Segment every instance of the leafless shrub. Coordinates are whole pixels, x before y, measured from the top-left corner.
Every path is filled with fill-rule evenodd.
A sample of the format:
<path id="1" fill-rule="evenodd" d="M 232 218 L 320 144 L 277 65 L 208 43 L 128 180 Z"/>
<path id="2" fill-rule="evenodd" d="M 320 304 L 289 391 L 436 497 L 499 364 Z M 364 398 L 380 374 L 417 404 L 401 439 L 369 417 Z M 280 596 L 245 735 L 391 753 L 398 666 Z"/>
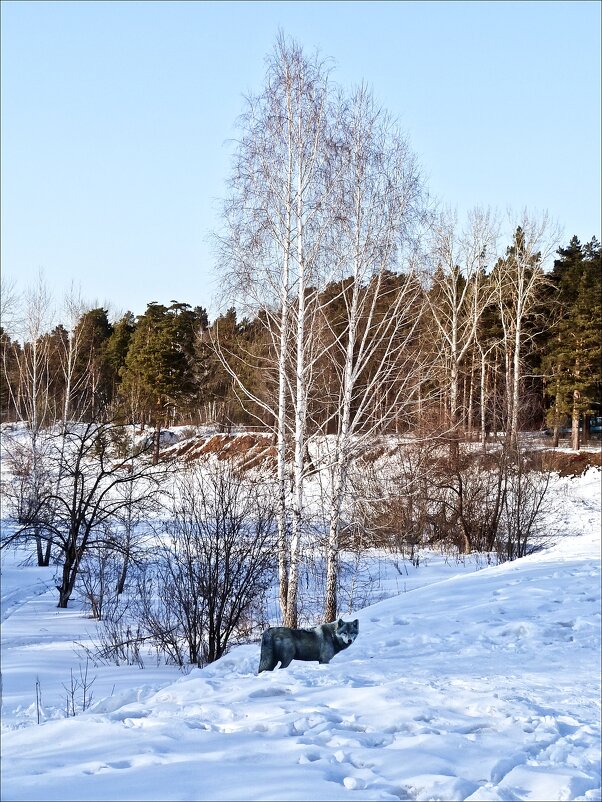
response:
<path id="1" fill-rule="evenodd" d="M 178 605 L 186 629 L 191 603 L 201 601 L 198 616 L 201 626 L 196 638 L 190 657 L 191 662 L 205 661 L 212 662 L 226 651 L 230 640 L 240 635 L 240 628 L 243 621 L 248 631 L 250 613 L 266 592 L 273 578 L 275 535 L 274 517 L 271 504 L 258 484 L 243 478 L 225 461 L 203 471 L 190 471 L 179 478 L 172 506 L 172 517 L 166 527 L 167 540 L 165 545 Z"/>
<path id="2" fill-rule="evenodd" d="M 2 447 L 7 477 L 2 483 L 2 493 L 4 514 L 16 524 L 13 530 L 17 535 L 11 534 L 11 542 L 18 542 L 27 545 L 30 541 L 35 548 L 38 566 L 46 566 L 50 564 L 52 552 L 52 539 L 48 535 L 48 525 L 51 519 L 51 511 L 40 502 L 51 493 L 53 484 L 52 467 L 50 463 L 47 432 L 40 429 L 35 436 L 27 429 L 27 436 L 21 439 L 18 430 L 14 433 L 5 429 L 2 433 Z M 8 539 L 2 537 L 2 546 Z"/>
<path id="3" fill-rule="evenodd" d="M 115 593 L 115 586 L 118 575 L 118 568 L 115 555 L 112 549 L 102 544 L 95 544 L 84 556 L 80 565 L 78 581 L 74 592 L 89 606 L 92 618 L 101 620 L 105 611 L 105 605 Z"/>
<path id="4" fill-rule="evenodd" d="M 141 625 L 131 613 L 130 605 L 114 595 L 107 603 L 104 610 L 104 616 L 99 622 L 92 648 L 84 647 L 83 651 L 95 664 L 136 665 L 144 669 L 142 649 L 151 639 Z"/>
<path id="5" fill-rule="evenodd" d="M 364 467 L 356 482 L 354 518 L 364 540 L 372 545 L 396 552 L 404 559 L 415 561 L 419 547 L 439 545 L 459 555 L 473 552 L 496 553 L 499 560 L 521 558 L 540 546 L 545 540 L 543 525 L 550 471 L 535 470 L 520 452 L 503 447 L 486 455 L 461 450 L 453 460 L 420 446 L 409 446 L 401 456 L 396 470 L 385 479 L 379 474 L 378 465 L 371 470 Z"/>
<path id="6" fill-rule="evenodd" d="M 274 578 L 274 551 L 276 536 L 272 506 L 261 486 L 240 475 L 228 460 L 202 465 L 188 466 L 178 473 L 169 505 L 160 547 L 153 561 L 139 574 L 136 588 L 135 617 L 143 637 L 153 643 L 169 662 L 183 667 L 188 663 L 202 665 L 215 660 L 225 653 L 231 642 L 251 637 L 264 625 L 264 597 Z"/>
<path id="7" fill-rule="evenodd" d="M 347 530 L 351 539 L 346 545 L 356 548 L 385 548 L 404 555 L 413 555 L 415 549 L 427 542 L 432 524 L 428 503 L 428 490 L 432 459 L 430 449 L 423 444 L 418 443 L 396 451 L 395 457 L 386 457 L 386 466 L 379 460 L 371 464 L 361 464 L 354 472 L 351 480 L 353 487 L 353 503 Z"/>
<path id="8" fill-rule="evenodd" d="M 201 604 L 192 587 L 182 588 L 178 581 L 186 582 L 186 577 L 179 565 L 170 565 L 170 555 L 163 549 L 157 560 L 151 565 L 146 566 L 144 571 L 137 578 L 135 609 L 134 616 L 138 630 L 138 641 L 149 641 L 168 663 L 182 667 L 188 662 L 202 664 L 202 632 L 199 611 Z"/>
<path id="9" fill-rule="evenodd" d="M 131 540 L 121 540 L 114 535 L 116 525 L 126 520 L 135 521 L 134 510 L 147 509 L 150 502 L 157 494 L 159 475 L 142 456 L 135 458 L 117 458 L 111 444 L 117 425 L 103 419 L 101 413 L 95 422 L 67 425 L 60 432 L 50 431 L 43 437 L 46 448 L 44 462 L 37 460 L 34 475 L 49 477 L 42 486 L 36 485 L 35 493 L 30 493 L 26 514 L 21 506 L 21 524 L 1 541 L 2 548 L 17 541 L 30 540 L 51 544 L 61 565 L 58 588 L 60 608 L 66 608 L 74 590 L 82 562 L 89 550 L 106 548 L 131 555 Z M 16 501 L 20 498 L 18 480 Z M 43 463 L 44 473 L 40 472 Z"/>
<path id="10" fill-rule="evenodd" d="M 546 525 L 547 493 L 551 476 L 550 471 L 539 471 L 526 468 L 520 457 L 518 462 L 512 466 L 512 470 L 508 472 L 506 492 L 504 498 L 499 531 L 496 540 L 496 549 L 500 560 L 513 560 L 538 550 L 549 543 L 551 538 Z"/>
<path id="11" fill-rule="evenodd" d="M 93 696 L 91 690 L 91 688 L 96 679 L 96 676 L 90 679 L 88 675 L 89 667 L 89 662 L 87 658 L 85 666 L 79 665 L 79 677 L 75 676 L 72 667 L 70 670 L 70 678 L 68 686 L 62 683 L 65 693 L 66 706 L 65 711 L 67 717 L 74 716 L 79 712 L 85 712 L 91 705 Z"/>

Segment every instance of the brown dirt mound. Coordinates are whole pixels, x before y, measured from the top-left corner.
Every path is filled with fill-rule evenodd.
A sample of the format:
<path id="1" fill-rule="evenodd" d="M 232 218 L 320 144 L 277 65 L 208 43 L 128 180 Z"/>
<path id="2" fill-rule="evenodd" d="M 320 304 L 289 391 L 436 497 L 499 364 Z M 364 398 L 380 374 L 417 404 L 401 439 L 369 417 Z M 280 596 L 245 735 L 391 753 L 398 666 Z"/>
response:
<path id="1" fill-rule="evenodd" d="M 240 470 L 249 470 L 253 468 L 275 469 L 277 462 L 277 453 L 269 433 L 244 433 L 239 435 L 217 434 L 206 437 L 193 437 L 162 450 L 161 455 L 163 459 L 183 458 L 187 461 L 207 458 L 213 454 L 220 460 L 232 460 Z M 552 471 L 558 472 L 562 476 L 580 476 L 591 466 L 602 467 L 602 450 L 583 450 L 579 452 L 551 449 L 538 449 L 526 452 L 527 466 L 533 470 Z M 384 455 L 394 453 L 400 446 L 387 447 L 382 444 L 368 446 L 358 458 L 363 464 L 371 464 Z M 486 455 L 477 452 L 465 455 L 466 459 L 477 460 L 483 468 L 492 467 L 496 461 L 494 452 Z"/>
<path id="2" fill-rule="evenodd" d="M 188 462 L 199 459 L 205 459 L 214 454 L 218 460 L 232 460 L 240 470 L 248 470 L 255 467 L 263 467 L 270 468 L 276 465 L 276 451 L 272 445 L 270 436 L 266 434 L 254 434 L 233 435 L 221 434 L 206 437 L 195 437 L 164 450 L 161 455 L 164 459 L 184 458 Z"/>

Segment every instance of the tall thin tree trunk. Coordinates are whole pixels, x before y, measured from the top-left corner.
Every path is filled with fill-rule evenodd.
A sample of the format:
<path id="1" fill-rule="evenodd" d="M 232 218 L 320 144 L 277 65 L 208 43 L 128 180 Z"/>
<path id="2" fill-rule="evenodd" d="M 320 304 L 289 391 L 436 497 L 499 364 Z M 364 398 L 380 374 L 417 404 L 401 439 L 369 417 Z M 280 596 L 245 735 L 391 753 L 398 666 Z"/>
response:
<path id="1" fill-rule="evenodd" d="M 282 284 L 282 302 L 280 321 L 280 351 L 278 359 L 278 382 L 277 457 L 278 503 L 277 507 L 279 600 L 282 619 L 286 618 L 288 591 L 288 573 L 289 569 L 288 558 L 287 505 L 286 503 L 287 487 L 286 438 L 286 365 L 289 318 L 288 294 L 289 272 L 289 255 L 288 248 L 285 254 Z"/>
<path id="2" fill-rule="evenodd" d="M 574 390 L 573 395 L 571 439 L 571 448 L 576 451 L 579 451 L 580 447 L 580 440 L 579 423 L 580 413 L 579 406 L 580 394 L 578 390 Z"/>
<path id="3" fill-rule="evenodd" d="M 353 359 L 357 336 L 358 297 L 359 291 L 357 269 L 360 256 L 356 253 L 353 293 L 349 317 L 349 327 L 343 379 L 342 406 L 339 418 L 339 428 L 336 444 L 333 475 L 327 557 L 327 572 L 325 606 L 325 621 L 333 621 L 337 615 L 337 594 L 340 530 L 342 506 L 347 483 L 348 459 L 348 442 L 351 418 L 351 407 L 354 378 L 354 368 Z"/>
<path id="4" fill-rule="evenodd" d="M 498 425 L 498 397 L 497 399 L 498 391 L 498 362 L 497 355 L 496 353 L 493 369 L 493 384 L 492 397 L 493 401 L 492 406 L 492 428 L 494 439 L 497 437 Z"/>
<path id="5" fill-rule="evenodd" d="M 121 569 L 116 586 L 116 594 L 118 595 L 122 594 L 125 588 L 125 583 L 129 566 L 130 557 L 129 556 L 129 552 L 126 552 L 123 561 Z"/>
<path id="6" fill-rule="evenodd" d="M 306 377 L 305 346 L 306 277 L 303 244 L 303 207 L 302 174 L 301 165 L 297 167 L 297 251 L 298 273 L 296 348 L 296 391 L 295 420 L 293 508 L 289 563 L 289 576 L 286 611 L 285 626 L 297 627 L 298 621 L 299 551 L 302 532 L 303 508 L 305 436 L 306 426 Z"/>
<path id="7" fill-rule="evenodd" d="M 512 365 L 512 399 L 510 429 L 510 440 L 511 446 L 515 451 L 518 447 L 519 417 L 520 408 L 519 406 L 520 394 L 520 368 L 521 346 L 521 328 L 522 312 L 519 306 L 519 311 L 517 315 L 515 330 L 514 345 Z"/>
<path id="8" fill-rule="evenodd" d="M 459 451 L 458 412 L 458 366 L 452 353 L 452 361 L 450 369 L 449 407 L 450 449 L 449 453 L 450 457 L 450 461 L 452 465 L 457 465 L 459 457 Z"/>
<path id="9" fill-rule="evenodd" d="M 558 375 L 556 382 L 556 388 L 554 406 L 553 433 L 553 447 L 556 448 L 559 446 L 560 427 L 559 399 L 560 391 L 560 379 Z"/>
<path id="10" fill-rule="evenodd" d="M 471 365 L 469 379 L 468 408 L 467 428 L 468 432 L 468 438 L 471 442 L 473 438 L 473 406 L 474 384 L 474 349 L 473 351 L 471 361 Z"/>
<path id="11" fill-rule="evenodd" d="M 154 441 L 153 458 L 152 462 L 154 466 L 159 463 L 160 447 L 161 425 L 161 411 L 160 407 L 161 403 L 161 399 L 157 397 L 157 407 L 156 412 Z"/>
<path id="12" fill-rule="evenodd" d="M 486 451 L 486 403 L 487 399 L 486 394 L 487 372 L 486 357 L 484 352 L 482 350 L 481 355 L 480 406 L 480 418 L 481 440 L 481 445 L 484 452 Z"/>

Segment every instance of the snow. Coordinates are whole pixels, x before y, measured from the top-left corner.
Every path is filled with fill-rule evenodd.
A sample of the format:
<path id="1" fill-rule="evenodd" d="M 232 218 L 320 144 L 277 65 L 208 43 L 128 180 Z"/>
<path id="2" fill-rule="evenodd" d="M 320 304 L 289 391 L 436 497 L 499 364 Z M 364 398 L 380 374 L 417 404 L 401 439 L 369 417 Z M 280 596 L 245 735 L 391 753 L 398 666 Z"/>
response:
<path id="1" fill-rule="evenodd" d="M 94 700 L 89 710 L 66 718 L 63 703 L 71 669 L 78 678 L 85 662 L 84 646 L 97 626 L 79 607 L 57 610 L 52 568 L 20 567 L 21 553 L 6 551 L 2 564 L 2 799 L 19 800 L 597 800 L 601 798 L 600 757 L 600 469 L 590 468 L 582 477 L 554 479 L 553 490 L 558 503 L 555 544 L 536 554 L 504 565 L 458 563 L 432 553 L 416 567 L 409 563 L 394 595 L 352 614 L 361 622 L 357 641 L 328 665 L 294 662 L 285 670 L 257 674 L 259 644 L 238 646 L 216 663 L 185 675 L 174 668 L 147 663 L 144 669 L 124 666 L 88 666 Z M 42 694 L 41 723 L 37 725 L 36 678 Z"/>

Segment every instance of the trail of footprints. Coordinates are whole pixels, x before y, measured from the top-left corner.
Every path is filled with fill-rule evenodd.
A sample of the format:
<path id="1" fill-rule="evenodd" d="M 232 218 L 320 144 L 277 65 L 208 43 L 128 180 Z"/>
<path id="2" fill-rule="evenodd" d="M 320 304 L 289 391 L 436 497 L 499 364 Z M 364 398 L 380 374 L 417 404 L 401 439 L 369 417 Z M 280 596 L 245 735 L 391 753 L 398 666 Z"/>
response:
<path id="1" fill-rule="evenodd" d="M 409 800 L 414 798 L 408 790 L 389 782 L 378 774 L 376 763 L 370 759 L 370 750 L 385 747 L 393 743 L 395 737 L 393 733 L 386 734 L 379 732 L 371 731 L 371 728 L 352 718 L 344 718 L 326 707 L 321 711 L 317 710 L 295 721 L 293 727 L 298 734 L 297 743 L 309 747 L 302 751 L 298 759 L 300 764 L 326 762 L 325 779 L 340 784 L 350 791 L 362 791 L 369 788 L 381 796 L 382 792 L 388 793 L 392 799 Z"/>
<path id="2" fill-rule="evenodd" d="M 299 747 L 297 763 L 319 771 L 326 780 L 340 785 L 360 798 L 368 794 L 373 798 L 409 801 L 422 797 L 424 791 L 390 777 L 392 761 L 379 759 L 378 750 L 397 747 L 401 760 L 404 748 L 400 741 L 420 736 L 456 734 L 472 741 L 496 724 L 486 716 L 470 721 L 452 718 L 441 719 L 434 709 L 427 709 L 405 719 L 386 727 L 375 727 L 365 720 L 336 710 L 327 704 L 319 704 L 300 710 L 294 689 L 287 684 L 285 678 L 274 676 L 270 684 L 256 688 L 248 694 L 246 705 L 230 708 L 210 703 L 187 710 L 182 720 L 182 710 L 173 711 L 166 717 L 191 730 L 225 734 L 235 732 L 268 739 L 294 738 Z M 477 784 L 454 776 L 461 798 L 466 798 L 483 785 L 511 793 L 512 780 L 509 776 L 516 767 L 536 764 L 556 766 L 563 761 L 563 752 L 587 747 L 588 738 L 579 725 L 562 727 L 559 722 L 551 722 L 543 709 L 536 715 L 522 719 L 510 717 L 528 736 L 541 726 L 540 736 L 497 762 Z M 123 722 L 125 726 L 138 726 L 149 713 L 147 709 L 136 713 L 130 711 Z M 575 625 L 574 620 L 555 621 L 557 633 L 570 633 Z M 352 684 L 356 687 L 377 684 L 378 677 L 357 678 Z M 127 761 L 105 764 L 101 769 L 123 769 L 130 765 Z M 316 688 L 330 684 L 326 678 L 315 677 Z M 396 618 L 394 624 L 400 626 L 410 624 L 406 618 Z M 261 709 L 270 712 L 261 721 Z M 397 641 L 387 640 L 386 645 L 395 645 Z M 378 625 L 376 616 L 371 622 Z"/>
<path id="3" fill-rule="evenodd" d="M 212 704 L 188 710 L 182 720 L 182 710 L 162 714 L 170 721 L 171 737 L 176 735 L 173 725 L 201 732 L 225 734 L 235 732 L 268 739 L 294 738 L 299 747 L 297 762 L 320 772 L 323 778 L 357 794 L 357 798 L 373 798 L 409 801 L 424 797 L 424 790 L 386 775 L 394 764 L 374 751 L 398 746 L 401 761 L 404 749 L 400 741 L 420 736 L 458 734 L 471 741 L 495 725 L 487 716 L 477 717 L 471 722 L 441 717 L 433 708 L 378 729 L 355 715 L 347 715 L 327 705 L 317 704 L 300 711 L 292 688 L 283 683 L 275 683 L 249 693 L 249 701 L 256 700 L 256 705 L 224 710 L 218 715 Z M 509 794 L 514 794 L 511 774 L 516 767 L 550 766 L 552 770 L 562 764 L 575 749 L 589 751 L 592 732 L 575 720 L 558 721 L 542 708 L 527 717 L 508 716 L 509 724 L 520 726 L 526 736 L 536 735 L 532 740 L 498 761 L 478 783 L 451 776 L 447 779 L 457 783 L 458 798 L 467 798 L 482 785 Z M 131 760 L 115 761 L 88 767 L 87 773 L 135 768 L 138 761 L 157 763 L 167 759 L 166 750 L 158 747 L 152 755 L 140 755 Z M 148 719 L 156 717 L 147 709 L 113 715 L 127 727 L 153 725 Z M 270 715 L 264 722 L 257 718 L 258 709 L 270 700 Z M 592 779 L 596 772 L 595 760 L 591 758 Z"/>

